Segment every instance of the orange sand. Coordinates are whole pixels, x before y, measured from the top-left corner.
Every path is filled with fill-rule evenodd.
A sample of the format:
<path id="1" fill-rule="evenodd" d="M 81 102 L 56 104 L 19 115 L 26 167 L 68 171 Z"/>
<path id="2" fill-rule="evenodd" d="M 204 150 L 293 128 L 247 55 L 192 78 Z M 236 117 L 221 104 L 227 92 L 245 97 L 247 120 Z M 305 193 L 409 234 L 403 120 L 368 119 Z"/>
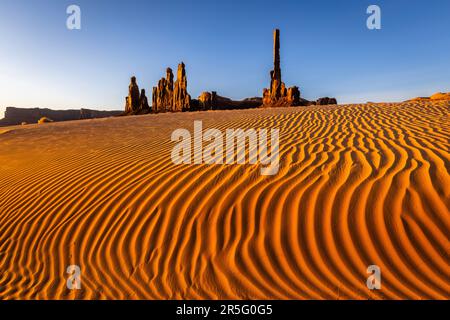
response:
<path id="1" fill-rule="evenodd" d="M 139 299 L 223 298 L 338 299 L 450 299 L 450 293 L 450 136 L 449 101 L 414 101 L 397 104 L 324 106 L 255 110 L 200 112 L 138 116 L 12 127 L 0 130 L 0 299 L 6 299 Z M 175 128 L 192 128 L 194 120 L 203 120 L 204 129 L 279 127 L 281 164 L 277 176 L 260 176 L 259 165 L 173 165 L 169 157 L 173 144 L 169 136 Z M 66 269 L 72 263 L 82 268 L 82 289 L 76 292 L 66 289 Z M 382 289 L 371 291 L 366 287 L 367 265 L 379 265 L 382 273 Z"/>

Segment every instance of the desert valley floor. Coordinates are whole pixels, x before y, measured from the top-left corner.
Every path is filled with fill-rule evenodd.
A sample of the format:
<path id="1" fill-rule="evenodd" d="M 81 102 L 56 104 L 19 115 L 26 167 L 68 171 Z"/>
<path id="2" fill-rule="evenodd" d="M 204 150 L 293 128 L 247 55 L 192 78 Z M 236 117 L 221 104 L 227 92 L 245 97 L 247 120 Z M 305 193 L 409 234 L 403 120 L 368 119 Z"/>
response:
<path id="1" fill-rule="evenodd" d="M 425 102 L 417 101 L 403 103 L 321 106 L 147 115 L 0 128 L 0 299 L 179 299 L 216 298 L 235 299 L 450 299 L 450 101 Z M 174 165 L 171 160 L 171 132 L 177 128 L 192 129 L 194 120 L 202 120 L 204 128 L 280 128 L 280 169 L 276 176 L 261 176 L 258 165 Z M 382 290 L 370 290 L 366 287 L 367 267 L 374 264 L 381 268 Z M 81 266 L 81 290 L 68 290 L 66 267 L 73 264 Z"/>

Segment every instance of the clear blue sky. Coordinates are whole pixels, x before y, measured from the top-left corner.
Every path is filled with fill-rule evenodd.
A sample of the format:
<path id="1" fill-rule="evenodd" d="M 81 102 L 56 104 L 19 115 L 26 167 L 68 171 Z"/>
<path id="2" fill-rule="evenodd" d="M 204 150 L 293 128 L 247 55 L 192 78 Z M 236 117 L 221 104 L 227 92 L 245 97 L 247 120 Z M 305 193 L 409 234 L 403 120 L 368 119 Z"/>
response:
<path id="1" fill-rule="evenodd" d="M 281 52 L 283 79 L 287 85 L 299 85 L 303 97 L 312 99 L 321 96 L 336 96 L 340 102 L 394 101 L 441 91 L 450 91 L 450 0 L 418 0 L 274 1 L 184 1 L 0 0 L 0 117 L 5 106 L 28 107 L 122 109 L 130 75 L 137 75 L 139 87 L 146 87 L 148 94 L 169 65 L 175 70 L 180 61 L 186 62 L 189 92 L 195 98 L 203 91 L 217 90 L 219 94 L 237 99 L 259 95 L 269 82 L 269 72 L 272 67 L 272 30 L 276 27 L 281 29 Z M 72 32 L 66 28 L 66 7 L 71 4 L 80 5 L 82 13 L 82 30 Z M 371 4 L 380 5 L 382 13 L 382 29 L 374 31 L 366 29 L 366 8 Z"/>

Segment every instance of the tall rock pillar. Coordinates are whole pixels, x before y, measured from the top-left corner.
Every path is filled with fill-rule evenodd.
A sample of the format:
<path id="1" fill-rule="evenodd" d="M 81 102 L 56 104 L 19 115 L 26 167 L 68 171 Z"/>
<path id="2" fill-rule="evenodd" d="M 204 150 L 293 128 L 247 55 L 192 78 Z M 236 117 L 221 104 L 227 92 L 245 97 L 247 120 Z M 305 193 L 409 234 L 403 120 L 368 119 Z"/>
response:
<path id="1" fill-rule="evenodd" d="M 172 111 L 181 111 L 190 110 L 191 98 L 187 91 L 187 81 L 185 69 L 185 65 L 182 61 L 178 66 L 177 75 L 177 79 L 175 82 L 173 94 Z"/>
<path id="2" fill-rule="evenodd" d="M 273 47 L 274 53 L 273 51 L 274 59 L 274 63 L 273 76 L 274 80 L 278 80 L 281 84 L 281 77 L 280 56 L 280 34 L 279 29 L 275 29 L 273 33 L 273 41 L 274 49 Z"/>
<path id="3" fill-rule="evenodd" d="M 288 89 L 282 81 L 281 73 L 280 58 L 280 33 L 279 29 L 275 29 L 273 33 L 273 60 L 274 66 L 270 73 L 270 78 L 271 80 L 269 89 L 264 89 L 263 94 L 263 106 L 273 106 L 294 105 L 298 104 L 299 98 L 299 91 L 297 87 L 293 87 Z"/>
<path id="4" fill-rule="evenodd" d="M 129 112 L 130 108 L 132 112 L 134 112 L 138 111 L 139 107 L 139 101 L 140 93 L 139 88 L 136 81 L 136 77 L 134 76 L 132 77 L 131 78 L 131 82 L 129 86 L 129 93 L 127 103 L 127 108 Z"/>
<path id="5" fill-rule="evenodd" d="M 273 33 L 273 48 L 274 68 L 271 74 L 272 79 L 271 80 L 271 97 L 273 101 L 278 100 L 283 95 L 281 75 L 280 58 L 280 34 L 279 29 L 275 29 Z"/>

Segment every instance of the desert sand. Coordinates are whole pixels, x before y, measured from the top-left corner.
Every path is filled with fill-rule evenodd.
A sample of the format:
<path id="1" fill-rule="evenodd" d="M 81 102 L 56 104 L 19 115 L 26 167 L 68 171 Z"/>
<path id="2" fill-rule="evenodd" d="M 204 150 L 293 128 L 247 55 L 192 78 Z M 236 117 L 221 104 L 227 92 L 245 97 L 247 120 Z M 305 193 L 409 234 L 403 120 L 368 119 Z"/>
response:
<path id="1" fill-rule="evenodd" d="M 0 130 L 0 299 L 243 299 L 450 299 L 450 111 L 450 102 L 442 100 L 394 103 L 156 114 L 10 127 Z M 276 176 L 259 175 L 259 165 L 174 165 L 171 161 L 171 132 L 177 128 L 192 128 L 193 120 L 203 120 L 204 128 L 280 128 L 280 169 Z M 366 268 L 373 263 L 381 268 L 382 290 L 368 290 Z M 81 266 L 81 290 L 68 290 L 66 268 L 72 264 Z"/>

